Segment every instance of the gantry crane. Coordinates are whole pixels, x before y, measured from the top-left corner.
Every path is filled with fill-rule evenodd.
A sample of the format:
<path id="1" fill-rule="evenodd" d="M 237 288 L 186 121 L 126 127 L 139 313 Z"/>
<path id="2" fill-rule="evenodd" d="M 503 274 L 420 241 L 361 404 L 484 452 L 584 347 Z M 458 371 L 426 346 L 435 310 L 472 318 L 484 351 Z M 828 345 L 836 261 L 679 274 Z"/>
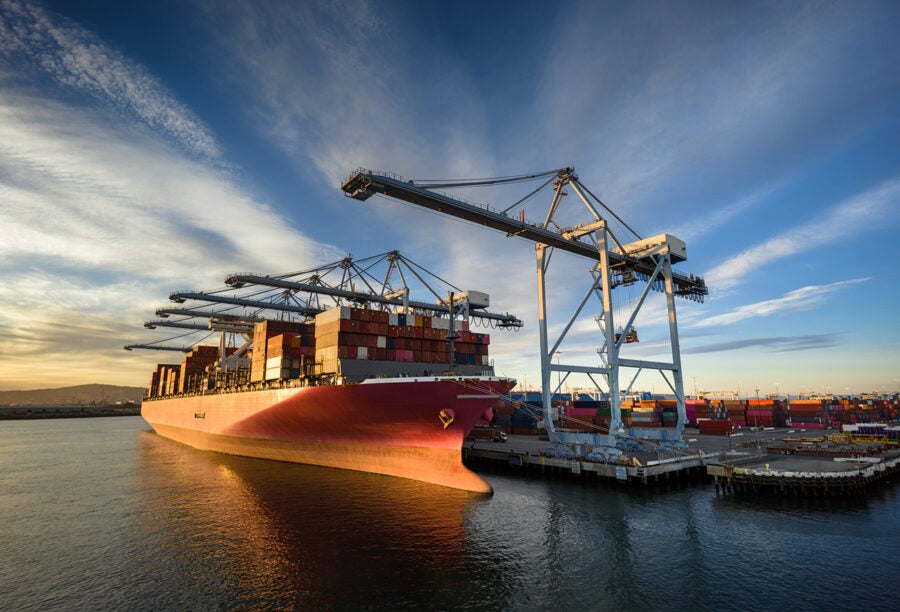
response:
<path id="1" fill-rule="evenodd" d="M 671 265 L 686 260 L 686 248 L 684 242 L 666 234 L 643 239 L 582 184 L 571 166 L 558 170 L 504 178 L 418 183 L 395 174 L 358 169 L 341 185 L 346 196 L 364 201 L 375 194 L 380 194 L 504 232 L 507 237 L 518 237 L 535 243 L 537 259 L 539 329 L 544 421 L 552 441 L 572 446 L 578 455 L 593 447 L 605 447 L 611 453 L 625 441 L 644 438 L 680 443 L 685 420 L 684 393 L 674 297 L 702 302 L 708 291 L 702 278 L 673 271 Z M 608 433 L 588 433 L 567 431 L 554 425 L 554 411 L 551 402 L 551 374 L 554 370 L 560 374 L 557 390 L 571 373 L 585 374 L 610 401 L 611 424 Z M 551 253 L 556 249 L 593 260 L 590 285 L 559 337 L 551 344 L 548 332 L 547 311 L 547 278 Z M 655 371 L 660 373 L 677 398 L 677 423 L 674 429 L 625 427 L 621 416 L 621 398 L 630 390 L 641 371 Z M 650 291 L 665 293 L 672 361 L 651 361 L 620 356 L 623 344 L 638 340 L 633 324 Z M 592 295 L 599 299 L 601 311 L 595 318 L 601 330 L 600 364 L 553 363 L 552 358 L 560 354 L 559 348 Z M 503 210 L 472 204 L 434 190 L 462 187 L 497 185 L 528 180 L 544 180 L 543 184 L 526 196 Z M 616 288 L 633 284 L 644 281 L 644 288 L 620 333 L 615 326 L 613 292 Z M 542 223 L 527 223 L 522 209 L 517 216 L 511 211 L 548 185 L 553 190 L 550 207 Z M 571 189 L 589 212 L 589 219 L 573 226 L 564 226 L 560 213 L 566 189 Z M 624 242 L 618 237 L 607 220 L 599 212 L 599 207 L 639 240 Z M 622 389 L 619 371 L 623 369 L 637 370 L 628 388 Z M 594 376 L 600 376 L 606 384 L 602 386 Z"/>
<path id="2" fill-rule="evenodd" d="M 389 252 L 357 260 L 350 256 L 322 266 L 280 275 L 237 273 L 225 277 L 225 288 L 209 291 L 177 291 L 170 294 L 170 300 L 177 303 L 198 302 L 196 306 L 159 308 L 155 314 L 165 319 L 172 315 L 184 317 L 176 321 L 158 320 L 145 322 L 146 328 L 169 327 L 194 331 L 222 332 L 221 353 L 225 355 L 225 332 L 243 335 L 244 343 L 235 353 L 239 354 L 251 346 L 254 324 L 264 319 L 263 313 L 272 312 L 282 317 L 297 317 L 304 320 L 335 306 L 350 305 L 366 305 L 385 309 L 398 308 L 407 313 L 422 313 L 450 319 L 451 330 L 447 338 L 450 348 L 452 365 L 453 342 L 456 338 L 452 325 L 456 317 L 478 321 L 484 325 L 507 329 L 517 329 L 524 324 L 515 315 L 488 312 L 487 296 L 474 291 L 464 291 L 429 272 L 397 251 Z M 416 281 L 432 295 L 434 302 L 411 300 L 409 281 Z M 136 344 L 124 347 L 129 350 L 136 348 L 189 351 L 191 347 L 177 347 L 158 344 Z M 444 294 L 432 287 L 437 281 L 450 290 Z M 204 324 L 192 322 L 196 319 L 207 319 Z"/>

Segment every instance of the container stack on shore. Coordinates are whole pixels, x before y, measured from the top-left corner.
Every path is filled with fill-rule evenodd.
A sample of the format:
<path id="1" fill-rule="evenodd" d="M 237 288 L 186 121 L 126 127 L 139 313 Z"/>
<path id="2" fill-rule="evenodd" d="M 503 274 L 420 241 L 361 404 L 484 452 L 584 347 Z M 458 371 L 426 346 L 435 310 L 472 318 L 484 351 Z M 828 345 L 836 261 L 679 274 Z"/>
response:
<path id="1" fill-rule="evenodd" d="M 573 400 L 566 405 L 564 415 L 564 427 L 569 430 L 605 433 L 609 431 L 611 419 L 611 409 L 608 401 L 602 400 L 582 400 Z M 622 418 L 630 423 L 631 417 L 631 409 L 622 407 Z"/>
<path id="2" fill-rule="evenodd" d="M 722 400 L 722 408 L 727 419 L 736 427 L 742 427 L 746 426 L 746 400 Z"/>
<path id="3" fill-rule="evenodd" d="M 898 418 L 898 407 L 896 402 L 892 402 L 882 399 L 864 399 L 852 398 L 850 399 L 842 399 L 829 406 L 832 423 L 836 426 L 845 424 L 868 423 L 886 420 L 894 420 Z"/>
<path id="4" fill-rule="evenodd" d="M 627 408 L 631 410 L 631 426 L 642 428 L 657 428 L 663 426 L 663 416 L 658 400 L 634 400 L 631 402 L 624 402 L 621 407 L 624 409 Z"/>
<path id="5" fill-rule="evenodd" d="M 699 415 L 704 412 L 710 415 L 709 419 L 729 421 L 733 427 L 755 426 L 766 427 L 783 427 L 787 426 L 805 429 L 822 429 L 832 427 L 839 427 L 844 424 L 864 423 L 895 420 L 898 416 L 898 404 L 896 399 L 861 399 L 857 398 L 789 399 L 784 400 L 778 399 L 754 400 L 694 400 L 694 412 L 697 416 L 696 420 L 691 420 L 691 410 L 687 410 L 688 422 L 694 424 L 704 420 Z M 706 411 L 698 402 L 707 401 L 709 406 Z M 717 404 L 721 404 L 720 413 L 713 406 Z"/>
<path id="6" fill-rule="evenodd" d="M 685 399 L 686 425 L 698 427 L 701 433 L 725 435 L 743 427 L 794 427 L 800 429 L 823 429 L 848 424 L 895 420 L 898 415 L 898 399 L 787 399 L 774 398 L 762 400 Z M 559 426 L 570 430 L 606 433 L 609 427 L 610 411 L 608 402 L 582 398 L 582 394 L 554 394 L 553 402 L 564 418 Z M 677 419 L 677 405 L 674 399 L 629 399 L 621 403 L 622 422 L 625 426 L 643 428 L 674 427 Z M 537 392 L 512 392 L 509 407 L 497 409 L 497 424 L 505 433 L 538 434 L 537 422 L 541 417 L 541 394 Z"/>
<path id="7" fill-rule="evenodd" d="M 768 399 L 764 400 L 747 400 L 747 409 L 745 415 L 745 422 L 747 426 L 762 427 L 785 427 L 787 420 L 787 407 L 783 401 L 779 399 Z"/>

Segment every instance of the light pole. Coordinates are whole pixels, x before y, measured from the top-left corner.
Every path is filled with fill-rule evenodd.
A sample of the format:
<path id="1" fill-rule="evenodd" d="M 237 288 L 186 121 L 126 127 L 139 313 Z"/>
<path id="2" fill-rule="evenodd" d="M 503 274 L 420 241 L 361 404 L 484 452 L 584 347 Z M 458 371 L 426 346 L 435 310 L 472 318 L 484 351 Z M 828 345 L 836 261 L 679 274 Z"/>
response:
<path id="1" fill-rule="evenodd" d="M 756 440 L 757 448 L 759 451 L 760 445 L 759 433 L 758 418 L 758 414 L 754 414 L 755 427 L 756 435 Z M 756 408 L 755 413 L 762 409 L 759 403 L 759 386 L 755 387 L 757 404 Z"/>
<path id="2" fill-rule="evenodd" d="M 562 370 L 558 369 L 558 380 L 557 393 L 561 392 L 561 371 Z M 562 351 L 557 351 L 556 350 L 555 355 L 557 359 L 557 365 L 559 369 L 560 363 L 560 356 Z"/>

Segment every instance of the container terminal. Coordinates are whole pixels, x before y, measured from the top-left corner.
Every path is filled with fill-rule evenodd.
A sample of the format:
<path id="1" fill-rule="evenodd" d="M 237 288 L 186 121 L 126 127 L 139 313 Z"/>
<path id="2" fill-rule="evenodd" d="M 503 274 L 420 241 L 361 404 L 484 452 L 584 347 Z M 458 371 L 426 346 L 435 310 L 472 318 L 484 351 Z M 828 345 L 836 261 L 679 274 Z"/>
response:
<path id="1" fill-rule="evenodd" d="M 403 450 L 382 462 L 382 450 L 397 443 L 388 429 L 412 415 L 417 403 L 428 404 L 428 417 L 418 414 L 399 448 L 443 448 L 466 462 L 566 471 L 647 483 L 697 472 L 721 478 L 724 491 L 740 489 L 756 469 L 737 465 L 752 458 L 736 450 L 714 453 L 690 445 L 702 439 L 734 439 L 750 426 L 757 432 L 789 425 L 821 433 L 824 448 L 846 443 L 829 435 L 829 429 L 896 418 L 896 401 L 888 406 L 855 401 L 691 400 L 685 393 L 675 301 L 703 302 L 709 291 L 702 277 L 673 269 L 688 258 L 686 243 L 668 233 L 642 237 L 582 183 L 572 167 L 502 178 L 415 182 L 391 173 L 358 169 L 340 186 L 348 198 L 362 203 L 377 195 L 490 228 L 510 238 L 533 242 L 536 252 L 540 395 L 509 393 L 517 381 L 495 375 L 486 351 L 488 340 L 464 328 L 471 316 L 501 328 L 517 328 L 525 324 L 514 316 L 487 313 L 488 295 L 475 291 L 434 293 L 437 302 L 411 302 L 405 277 L 398 286 L 379 280 L 348 258 L 327 268 L 343 274 L 340 284 L 322 283 L 324 269 L 280 275 L 236 274 L 226 278 L 227 289 L 208 292 L 179 291 L 169 296 L 174 302 L 199 301 L 195 307 L 158 309 L 158 316 L 183 315 L 184 320 L 147 322 L 146 327 L 167 326 L 221 332 L 219 347 L 127 346 L 188 352 L 183 364 L 160 364 L 151 382 L 145 415 L 159 432 L 197 447 L 418 478 L 418 468 L 395 465 Z M 470 203 L 446 192 L 455 188 L 504 187 L 532 181 L 540 185 L 503 208 Z M 582 293 L 563 300 L 556 275 L 573 262 L 589 263 Z M 434 395 L 409 385 L 373 402 L 376 392 L 406 381 L 437 389 L 448 382 L 468 387 L 468 393 Z M 369 446 L 356 461 L 337 460 L 348 432 L 363 433 Z M 541 222 L 526 221 L 524 207 L 545 189 L 551 193 L 549 207 Z M 636 398 L 634 390 L 650 377 L 667 385 L 672 399 Z M 488 493 L 490 486 L 454 468 L 462 480 L 421 479 Z M 877 453 L 891 453 L 895 442 L 887 431 L 848 433 L 858 444 L 867 436 L 888 440 Z M 510 441 L 503 449 L 466 435 L 482 436 L 478 423 Z M 327 386 L 336 397 L 282 404 L 289 395 L 312 397 Z M 638 331 L 647 309 L 664 313 L 663 322 Z M 322 416 L 330 414 L 325 439 L 334 446 L 316 450 Z M 563 387 L 586 385 L 589 393 L 561 401 Z M 596 350 L 584 352 L 583 331 L 596 329 Z M 290 439 L 270 441 L 269 434 L 291 421 Z M 377 407 L 384 402 L 406 407 L 393 416 Z M 796 440 L 783 439 L 777 449 L 784 457 L 799 456 L 785 445 Z M 222 397 L 229 399 L 230 418 L 222 420 Z M 250 454 L 247 443 L 266 448 L 264 454 Z M 400 257 L 392 251 L 387 277 Z M 249 293 L 237 297 L 227 290 L 249 288 Z M 434 434 L 435 418 L 448 434 Z M 873 468 L 880 474 L 891 468 L 886 462 Z M 287 319 L 301 328 L 280 328 Z M 535 451 L 530 435 L 545 448 Z M 651 351 L 640 350 L 649 335 Z M 306 449 L 294 457 L 298 440 Z M 227 334 L 243 340 L 228 345 Z M 798 450 L 810 440 L 797 438 Z M 583 332 L 573 342 L 573 328 Z M 322 296 L 335 302 L 323 307 Z"/>
<path id="2" fill-rule="evenodd" d="M 551 444 L 542 424 L 538 393 L 512 393 L 517 399 L 511 406 L 500 408 L 493 427 L 474 428 L 463 453 L 468 465 L 489 471 L 501 471 L 532 477 L 548 477 L 603 481 L 624 486 L 678 486 L 698 482 L 714 482 L 718 494 L 750 492 L 788 497 L 838 497 L 862 495 L 875 486 L 891 481 L 900 471 L 900 423 L 896 422 L 899 404 L 897 396 L 858 398 L 729 400 L 729 410 L 725 410 L 721 400 L 688 400 L 690 418 L 685 432 L 687 448 L 679 452 L 666 447 L 631 453 L 627 459 L 612 463 L 576 456 L 565 447 Z M 562 408 L 566 428 L 587 428 L 607 425 L 609 419 L 606 404 L 568 394 L 555 400 Z M 666 427 L 671 421 L 671 400 L 634 399 L 624 416 Z M 756 424 L 747 427 L 748 412 Z"/>

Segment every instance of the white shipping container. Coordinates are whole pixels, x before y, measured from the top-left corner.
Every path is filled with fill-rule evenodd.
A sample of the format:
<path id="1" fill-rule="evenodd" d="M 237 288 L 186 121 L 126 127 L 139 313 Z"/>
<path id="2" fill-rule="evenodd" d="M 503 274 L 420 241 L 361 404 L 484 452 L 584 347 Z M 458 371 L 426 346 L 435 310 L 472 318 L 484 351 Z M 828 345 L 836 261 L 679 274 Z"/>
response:
<path id="1" fill-rule="evenodd" d="M 399 324 L 398 321 L 398 316 L 396 313 L 392 312 L 390 313 L 389 314 L 389 318 L 388 323 L 389 325 L 393 325 L 395 326 Z"/>
<path id="2" fill-rule="evenodd" d="M 432 318 L 432 328 L 445 330 L 449 330 L 450 319 L 446 318 Z"/>
<path id="3" fill-rule="evenodd" d="M 358 347 L 357 350 L 357 359 L 363 360 L 368 359 L 368 347 Z"/>
<path id="4" fill-rule="evenodd" d="M 385 336 L 377 336 L 376 343 L 377 348 L 386 348 L 387 342 L 387 337 Z"/>

